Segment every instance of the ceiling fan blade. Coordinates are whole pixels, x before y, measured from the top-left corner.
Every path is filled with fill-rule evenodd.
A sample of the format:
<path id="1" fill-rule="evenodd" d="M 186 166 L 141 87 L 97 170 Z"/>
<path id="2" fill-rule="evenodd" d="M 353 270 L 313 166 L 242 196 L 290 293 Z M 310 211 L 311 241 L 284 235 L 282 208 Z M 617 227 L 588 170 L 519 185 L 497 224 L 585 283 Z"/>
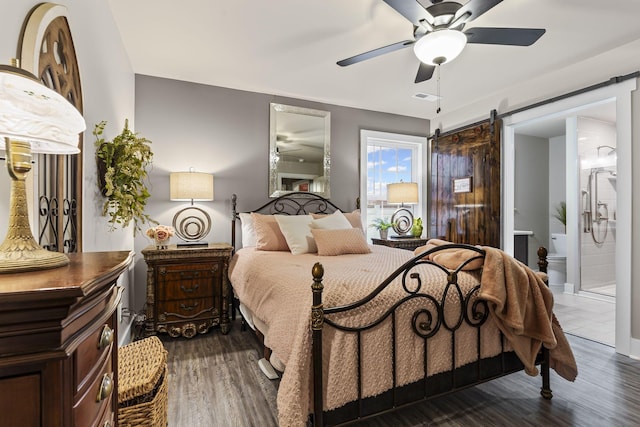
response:
<path id="1" fill-rule="evenodd" d="M 415 0 L 382 0 L 399 13 L 416 26 L 419 26 L 420 21 L 424 20 L 431 24 L 434 22 L 434 17 L 420 4 Z"/>
<path id="2" fill-rule="evenodd" d="M 511 28 L 492 28 L 479 27 L 466 30 L 465 34 L 467 37 L 467 43 L 504 45 L 525 46 L 529 46 L 536 42 L 547 30 L 543 29 Z"/>
<path id="3" fill-rule="evenodd" d="M 501 2 L 503 0 L 470 0 L 457 11 L 452 21 L 452 22 L 464 15 L 470 12 L 469 18 L 464 21 L 469 22 L 477 18 Z"/>
<path id="4" fill-rule="evenodd" d="M 415 83 L 418 83 L 431 79 L 432 76 L 436 67 L 431 65 L 430 65 L 420 62 L 420 65 L 415 79 Z"/>
<path id="5" fill-rule="evenodd" d="M 379 48 L 344 59 L 337 62 L 337 65 L 343 66 L 347 66 L 382 55 L 388 53 L 405 48 L 415 43 L 415 40 L 407 40 L 399 42 Z"/>

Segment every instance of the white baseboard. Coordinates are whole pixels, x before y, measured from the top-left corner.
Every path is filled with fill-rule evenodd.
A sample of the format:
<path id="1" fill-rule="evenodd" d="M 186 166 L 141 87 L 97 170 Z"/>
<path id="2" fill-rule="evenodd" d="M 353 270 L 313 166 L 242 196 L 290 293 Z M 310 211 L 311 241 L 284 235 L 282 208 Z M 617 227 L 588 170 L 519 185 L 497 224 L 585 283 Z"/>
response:
<path id="1" fill-rule="evenodd" d="M 640 360 L 640 339 L 631 338 L 631 342 L 630 351 L 629 357 L 636 360 Z"/>

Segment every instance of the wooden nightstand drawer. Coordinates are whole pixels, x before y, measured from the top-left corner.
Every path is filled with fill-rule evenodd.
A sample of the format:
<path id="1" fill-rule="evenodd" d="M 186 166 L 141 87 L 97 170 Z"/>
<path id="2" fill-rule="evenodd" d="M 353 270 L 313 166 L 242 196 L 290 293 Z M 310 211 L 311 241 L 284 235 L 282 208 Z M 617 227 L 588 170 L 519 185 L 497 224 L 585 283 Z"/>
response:
<path id="1" fill-rule="evenodd" d="M 112 348 L 116 333 L 113 327 L 112 317 L 108 322 L 99 327 L 87 338 L 80 344 L 74 355 L 74 383 L 75 389 L 74 393 L 78 393 L 85 384 L 87 380 L 90 380 L 89 375 L 101 366 L 100 360 L 103 360 L 111 354 Z"/>
<path id="2" fill-rule="evenodd" d="M 214 295 L 215 291 L 214 284 L 220 282 L 218 272 L 223 269 L 219 262 L 211 264 L 202 264 L 198 265 L 199 269 L 188 268 L 176 266 L 163 266 L 158 268 L 157 287 L 158 292 L 157 297 L 159 301 L 163 301 L 190 298 L 197 298 Z"/>
<path id="3" fill-rule="evenodd" d="M 167 321 L 179 320 L 187 318 L 191 319 L 203 316 L 218 316 L 219 314 L 216 303 L 209 298 L 201 298 L 199 299 L 188 299 L 168 301 L 164 301 L 157 303 L 158 311 L 158 317 Z"/>

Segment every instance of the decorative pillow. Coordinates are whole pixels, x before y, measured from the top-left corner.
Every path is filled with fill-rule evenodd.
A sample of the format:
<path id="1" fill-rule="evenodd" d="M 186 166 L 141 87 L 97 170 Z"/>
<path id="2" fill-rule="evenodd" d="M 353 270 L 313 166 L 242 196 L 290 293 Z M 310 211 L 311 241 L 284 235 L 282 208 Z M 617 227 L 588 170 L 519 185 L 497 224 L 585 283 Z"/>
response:
<path id="1" fill-rule="evenodd" d="M 314 239 L 310 231 L 310 225 L 313 219 L 310 215 L 276 215 L 275 217 L 281 232 L 285 239 L 289 249 L 293 255 L 297 255 L 307 253 L 315 253 L 317 249 Z"/>
<path id="2" fill-rule="evenodd" d="M 364 235 L 358 228 L 351 228 L 347 229 L 310 229 L 317 246 L 318 255 L 329 256 L 333 256 L 345 254 L 365 254 L 371 252 Z"/>
<path id="3" fill-rule="evenodd" d="M 346 229 L 353 228 L 349 221 L 342 212 L 339 210 L 329 215 L 326 215 L 322 217 L 317 219 L 313 219 L 310 225 L 311 228 L 322 229 Z"/>
<path id="4" fill-rule="evenodd" d="M 256 241 L 257 239 L 254 227 L 254 223 L 250 213 L 239 213 L 239 217 L 241 222 L 242 244 L 243 247 L 251 247 L 256 246 Z"/>
<path id="5" fill-rule="evenodd" d="M 354 228 L 358 228 L 364 232 L 364 229 L 362 223 L 360 209 L 347 213 L 342 213 L 345 217 L 350 223 Z M 312 218 L 317 219 L 322 218 L 328 216 L 327 214 L 320 214 L 312 213 Z"/>
<path id="6" fill-rule="evenodd" d="M 256 249 L 266 251 L 288 251 L 289 248 L 285 239 L 276 220 L 275 215 L 266 215 L 255 213 L 251 213 L 251 217 L 253 221 L 254 228 L 256 236 Z"/>

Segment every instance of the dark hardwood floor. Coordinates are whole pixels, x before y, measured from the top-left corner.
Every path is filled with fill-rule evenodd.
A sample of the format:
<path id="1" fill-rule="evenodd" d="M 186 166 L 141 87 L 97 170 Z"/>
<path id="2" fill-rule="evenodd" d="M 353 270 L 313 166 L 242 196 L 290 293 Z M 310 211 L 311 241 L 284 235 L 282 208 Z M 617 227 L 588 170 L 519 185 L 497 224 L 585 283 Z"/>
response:
<path id="1" fill-rule="evenodd" d="M 568 335 L 578 364 L 579 374 L 574 384 L 563 379 L 552 371 L 551 384 L 554 396 L 550 402 L 539 396 L 541 380 L 519 372 L 500 379 L 370 420 L 359 422 L 358 426 L 586 426 L 640 426 L 640 362 L 616 354 L 612 348 L 592 341 Z M 260 427 L 277 426 L 276 394 L 279 381 L 269 381 L 256 366 L 261 351 L 250 332 L 242 332 L 236 320 L 229 335 L 223 335 L 217 330 L 189 340 L 161 337 L 168 351 L 169 381 L 169 427 L 255 426 Z"/>

